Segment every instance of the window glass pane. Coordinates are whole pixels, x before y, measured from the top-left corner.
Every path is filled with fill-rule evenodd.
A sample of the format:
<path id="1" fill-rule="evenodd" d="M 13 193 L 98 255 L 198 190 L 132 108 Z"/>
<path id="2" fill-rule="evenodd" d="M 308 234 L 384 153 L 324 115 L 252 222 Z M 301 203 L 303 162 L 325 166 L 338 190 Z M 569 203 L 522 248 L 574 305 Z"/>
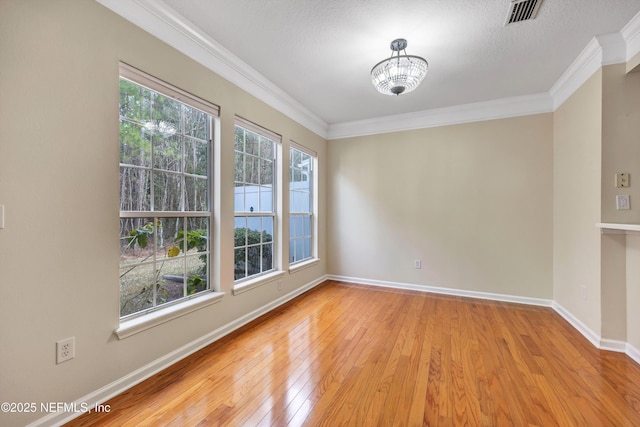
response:
<path id="1" fill-rule="evenodd" d="M 245 131 L 245 152 L 249 154 L 253 154 L 257 156 L 260 154 L 259 143 L 259 136 L 253 132 Z"/>
<path id="2" fill-rule="evenodd" d="M 236 217 L 234 220 L 234 247 L 244 246 L 247 244 L 246 241 L 247 234 L 246 231 L 246 217 Z"/>
<path id="3" fill-rule="evenodd" d="M 245 188 L 244 184 L 236 183 L 234 189 L 234 210 L 237 212 L 245 212 Z"/>
<path id="4" fill-rule="evenodd" d="M 302 154 L 303 153 L 298 150 L 293 149 L 292 152 L 292 167 L 299 168 L 301 167 L 302 158 Z"/>
<path id="5" fill-rule="evenodd" d="M 128 80 L 120 79 L 120 117 L 126 117 L 139 122 L 145 122 L 151 119 L 152 92 L 145 88 Z"/>
<path id="6" fill-rule="evenodd" d="M 246 250 L 243 246 L 242 248 L 238 248 L 234 250 L 234 279 L 237 280 L 246 277 L 247 274 L 246 269 Z"/>
<path id="7" fill-rule="evenodd" d="M 163 260 L 158 263 L 158 268 L 157 281 L 158 285 L 157 294 L 157 304 L 162 304 L 182 298 L 185 296 L 184 284 L 185 278 L 185 257 L 173 258 Z"/>
<path id="8" fill-rule="evenodd" d="M 262 245 L 262 271 L 268 271 L 273 269 L 273 244 L 268 244 Z"/>
<path id="9" fill-rule="evenodd" d="M 247 220 L 248 235 L 249 233 L 248 244 L 256 244 L 261 242 L 261 233 L 262 229 L 261 224 L 262 217 L 248 217 Z"/>
<path id="10" fill-rule="evenodd" d="M 252 184 L 260 184 L 259 173 L 260 165 L 259 158 L 254 156 L 247 155 L 245 158 L 245 173 L 244 182 Z"/>
<path id="11" fill-rule="evenodd" d="M 235 150 L 238 151 L 244 152 L 244 143 L 245 131 L 244 129 L 237 126 L 236 126 L 234 130 L 235 142 Z"/>
<path id="12" fill-rule="evenodd" d="M 243 153 L 237 152 L 235 154 L 235 168 L 234 181 L 237 183 L 243 183 L 244 181 L 244 162 L 245 156 Z"/>
<path id="13" fill-rule="evenodd" d="M 151 194 L 150 187 L 150 178 L 151 174 L 150 170 L 125 167 L 120 167 L 120 211 L 147 211 L 151 210 L 150 198 Z"/>
<path id="14" fill-rule="evenodd" d="M 260 140 L 260 156 L 265 159 L 274 159 L 274 142 L 266 138 L 262 137 Z"/>
<path id="15" fill-rule="evenodd" d="M 290 239 L 289 256 L 289 261 L 290 263 L 295 261 L 295 246 L 296 240 L 294 239 Z"/>
<path id="16" fill-rule="evenodd" d="M 147 261 L 152 261 L 153 249 L 155 245 L 154 222 L 154 218 L 120 218 L 120 261 L 121 265 L 132 264 L 136 264 Z"/>
<path id="17" fill-rule="evenodd" d="M 182 183 L 182 175 L 162 172 L 154 172 L 153 176 L 154 184 L 154 211 L 177 211 L 181 210 L 182 192 L 183 188 Z"/>
<path id="18" fill-rule="evenodd" d="M 296 245 L 295 250 L 296 250 L 295 254 L 295 258 L 296 260 L 300 260 L 304 258 L 304 250 L 302 242 L 302 240 L 298 239 L 296 241 Z"/>
<path id="19" fill-rule="evenodd" d="M 148 264 L 133 268 L 127 267 L 120 268 L 120 315 L 124 316 L 150 308 L 154 306 L 154 286 L 155 276 L 153 264 Z"/>
<path id="20" fill-rule="evenodd" d="M 260 200 L 259 187 L 254 185 L 248 185 L 244 187 L 245 195 L 245 208 L 250 212 L 260 212 L 260 206 L 259 204 Z"/>
<path id="21" fill-rule="evenodd" d="M 301 216 L 296 216 L 295 219 L 295 232 L 297 237 L 303 236 L 304 231 L 303 228 L 303 224 L 304 218 Z"/>
<path id="22" fill-rule="evenodd" d="M 273 185 L 273 161 L 269 160 L 261 159 L 260 162 L 260 184 L 265 185 Z"/>
<path id="23" fill-rule="evenodd" d="M 208 200 L 208 190 L 207 179 L 188 176 L 185 176 L 185 190 L 184 211 L 209 211 Z"/>
<path id="24" fill-rule="evenodd" d="M 254 154 L 259 157 L 260 153 L 260 137 L 254 133 L 246 131 L 245 136 L 245 152 L 248 154 Z"/>
<path id="25" fill-rule="evenodd" d="M 311 217 L 309 216 L 304 216 L 303 219 L 303 235 L 306 236 L 311 236 Z"/>
<path id="26" fill-rule="evenodd" d="M 155 134 L 166 138 L 182 131 L 181 120 L 182 103 L 171 98 L 156 93 L 154 99 L 152 118 L 152 120 L 146 124 Z"/>
<path id="27" fill-rule="evenodd" d="M 290 226 L 289 233 L 292 238 L 296 237 L 295 230 L 295 216 L 290 216 L 289 224 Z"/>
<path id="28" fill-rule="evenodd" d="M 292 188 L 292 185 L 290 185 L 289 198 L 290 198 L 289 203 L 289 208 L 291 212 L 296 212 L 295 207 L 295 192 Z"/>
<path id="29" fill-rule="evenodd" d="M 153 139 L 153 150 L 154 168 L 159 169 L 180 172 L 182 171 L 182 146 L 181 139 L 175 135 L 166 138 L 159 136 L 155 136 Z"/>
<path id="30" fill-rule="evenodd" d="M 187 278 L 187 295 L 191 295 L 208 289 L 208 284 L 207 280 L 208 274 L 206 267 L 209 265 L 210 253 L 204 253 L 197 256 L 189 256 L 186 258 Z"/>
<path id="31" fill-rule="evenodd" d="M 184 218 L 156 218 L 154 221 L 155 226 L 156 244 L 156 255 L 157 259 L 162 259 L 182 256 L 180 249 L 176 242 L 177 236 L 184 234 Z"/>
<path id="32" fill-rule="evenodd" d="M 259 212 L 273 212 L 273 193 L 271 187 L 264 186 L 260 188 L 260 207 Z"/>
<path id="33" fill-rule="evenodd" d="M 303 258 L 303 259 L 310 258 L 311 256 L 311 239 L 310 237 L 306 237 L 302 240 L 304 241 Z"/>
<path id="34" fill-rule="evenodd" d="M 262 225 L 264 233 L 262 241 L 265 242 L 269 242 L 273 241 L 273 234 L 274 218 L 265 216 L 266 217 L 262 217 Z"/>
<path id="35" fill-rule="evenodd" d="M 208 176 L 207 166 L 208 150 L 208 143 L 204 141 L 188 138 L 185 141 L 185 171 L 186 173 L 204 176 Z"/>
<path id="36" fill-rule="evenodd" d="M 205 113 L 196 109 L 183 105 L 184 123 L 184 134 L 205 141 L 208 139 L 209 131 L 209 124 L 208 115 Z"/>
<path id="37" fill-rule="evenodd" d="M 120 119 L 120 162 L 124 164 L 134 165 L 147 167 L 151 167 L 151 141 L 150 134 L 146 132 L 143 126 L 125 119 Z"/>
<path id="38" fill-rule="evenodd" d="M 257 274 L 261 272 L 261 258 L 260 254 L 261 250 L 261 246 L 259 245 L 257 246 L 249 246 L 247 249 L 247 275 L 249 276 Z"/>

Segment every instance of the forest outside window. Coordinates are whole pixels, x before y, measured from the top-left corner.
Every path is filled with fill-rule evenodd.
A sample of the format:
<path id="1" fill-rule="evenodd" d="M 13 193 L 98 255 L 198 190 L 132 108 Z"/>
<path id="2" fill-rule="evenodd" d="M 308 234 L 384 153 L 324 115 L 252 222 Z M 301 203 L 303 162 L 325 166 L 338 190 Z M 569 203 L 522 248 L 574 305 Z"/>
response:
<path id="1" fill-rule="evenodd" d="M 276 231 L 276 152 L 280 137 L 269 131 L 237 117 L 235 129 L 235 154 L 234 205 L 235 214 L 234 225 L 234 277 L 236 282 L 261 275 L 275 270 Z"/>
<path id="2" fill-rule="evenodd" d="M 218 115 L 217 107 L 133 69 L 121 67 L 120 94 L 120 318 L 129 318 L 203 294 L 211 288 L 211 248 L 209 238 L 212 226 L 211 174 L 212 170 L 212 137 L 213 117 Z"/>

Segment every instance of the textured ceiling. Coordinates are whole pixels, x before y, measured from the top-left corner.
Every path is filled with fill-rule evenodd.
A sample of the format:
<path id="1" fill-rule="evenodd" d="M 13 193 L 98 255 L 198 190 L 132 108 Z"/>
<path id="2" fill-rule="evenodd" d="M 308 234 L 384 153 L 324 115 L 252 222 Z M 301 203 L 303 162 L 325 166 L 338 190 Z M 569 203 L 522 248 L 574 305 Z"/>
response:
<path id="1" fill-rule="evenodd" d="M 594 36 L 618 32 L 640 11 L 640 0 L 544 0 L 535 20 L 505 25 L 510 0 L 384 0 L 233 0 L 162 0 L 164 4 L 212 38 L 327 123 L 334 124 L 532 94 L 547 93 Z M 390 55 L 389 44 L 395 37 L 408 39 L 407 53 L 425 57 L 431 66 L 426 79 L 414 92 L 396 97 L 379 94 L 372 86 L 369 75 L 372 65 Z"/>

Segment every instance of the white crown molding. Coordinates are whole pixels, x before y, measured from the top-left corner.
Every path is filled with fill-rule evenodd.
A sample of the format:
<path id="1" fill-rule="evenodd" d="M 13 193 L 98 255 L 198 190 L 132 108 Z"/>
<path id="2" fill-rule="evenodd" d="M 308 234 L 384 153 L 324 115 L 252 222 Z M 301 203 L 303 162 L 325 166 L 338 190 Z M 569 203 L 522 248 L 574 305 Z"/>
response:
<path id="1" fill-rule="evenodd" d="M 435 109 L 403 114 L 329 125 L 328 140 L 408 130 L 434 127 L 528 115 L 553 112 L 553 104 L 551 96 L 547 93 L 521 96 Z"/>
<path id="2" fill-rule="evenodd" d="M 102 5 L 156 37 L 267 104 L 324 138 L 327 134 L 328 124 L 221 45 L 210 37 L 195 27 L 176 12 L 158 0 L 96 0 Z"/>
<path id="3" fill-rule="evenodd" d="M 603 60 L 603 55 L 602 48 L 597 39 L 593 38 L 552 87 L 549 92 L 553 98 L 553 107 L 554 111 L 558 108 L 577 90 L 596 72 L 601 68 Z"/>
<path id="4" fill-rule="evenodd" d="M 633 58 L 636 54 L 640 53 L 640 12 L 630 20 L 630 21 L 620 32 L 626 44 L 626 53 L 625 60 L 628 61 Z"/>
<path id="5" fill-rule="evenodd" d="M 618 33 L 613 33 L 601 35 L 595 37 L 600 45 L 602 50 L 602 66 L 622 63 L 626 62 L 627 46 L 625 41 L 621 33 L 617 32 Z"/>
<path id="6" fill-rule="evenodd" d="M 229 51 L 159 0 L 95 0 L 109 9 L 178 50 L 325 139 L 336 139 L 489 120 L 550 112 L 558 108 L 596 72 L 603 66 L 627 61 L 640 52 L 640 12 L 620 32 L 594 37 L 548 92 L 410 113 L 357 121 L 329 124 L 324 121 Z"/>

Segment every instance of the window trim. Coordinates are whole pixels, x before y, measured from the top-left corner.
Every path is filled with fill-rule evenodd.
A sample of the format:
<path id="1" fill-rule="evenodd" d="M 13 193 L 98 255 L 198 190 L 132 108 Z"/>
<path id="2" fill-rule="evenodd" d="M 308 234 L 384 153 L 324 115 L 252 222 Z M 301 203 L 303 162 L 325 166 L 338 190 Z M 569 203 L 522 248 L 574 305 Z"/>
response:
<path id="1" fill-rule="evenodd" d="M 197 211 L 119 211 L 119 218 L 175 217 L 184 218 L 192 218 L 199 217 L 208 219 L 209 231 L 207 277 L 208 289 L 202 291 L 192 295 L 187 295 L 175 300 L 122 316 L 119 311 L 119 327 L 113 332 L 121 339 L 127 337 L 165 322 L 217 302 L 224 296 L 224 292 L 217 291 L 214 281 L 214 252 L 215 245 L 213 239 L 215 223 L 215 201 L 214 194 L 215 158 L 214 154 L 219 136 L 219 118 L 220 108 L 216 105 L 202 99 L 161 80 L 125 63 L 119 62 L 119 80 L 124 79 L 161 95 L 175 100 L 210 116 L 210 132 L 207 136 L 208 164 L 207 178 L 208 204 L 207 210 Z"/>
<path id="2" fill-rule="evenodd" d="M 289 157 L 292 149 L 297 150 L 310 156 L 312 161 L 311 168 L 312 185 L 311 188 L 311 203 L 312 201 L 311 211 L 309 215 L 311 219 L 311 252 L 310 257 L 299 260 L 293 262 L 289 261 L 289 272 L 294 272 L 313 265 L 319 261 L 318 254 L 318 245 L 317 241 L 318 229 L 318 201 L 317 197 L 318 165 L 318 159 L 317 152 L 290 139 L 289 144 Z M 297 212 L 292 212 L 289 200 L 289 208 L 288 217 L 290 222 L 292 215 L 301 214 Z M 289 224 L 288 238 L 289 244 L 289 252 L 291 247 L 291 236 L 290 231 L 291 225 Z M 291 179 L 289 177 L 288 186 L 288 194 L 290 194 Z M 288 259 L 291 260 L 291 254 L 289 253 Z"/>
<path id="3" fill-rule="evenodd" d="M 259 211 L 255 212 L 247 211 L 236 211 L 234 206 L 234 230 L 236 218 L 265 217 L 269 217 L 273 218 L 272 250 L 272 269 L 238 279 L 234 279 L 233 289 L 234 295 L 243 291 L 251 289 L 273 280 L 272 276 L 276 276 L 282 273 L 280 265 L 281 236 L 279 232 L 280 228 L 280 218 L 279 195 L 281 188 L 281 154 L 282 136 L 239 116 L 235 116 L 234 129 L 238 127 L 254 133 L 267 139 L 274 142 L 273 165 L 272 204 L 272 211 Z M 236 247 L 234 242 L 234 260 Z"/>

